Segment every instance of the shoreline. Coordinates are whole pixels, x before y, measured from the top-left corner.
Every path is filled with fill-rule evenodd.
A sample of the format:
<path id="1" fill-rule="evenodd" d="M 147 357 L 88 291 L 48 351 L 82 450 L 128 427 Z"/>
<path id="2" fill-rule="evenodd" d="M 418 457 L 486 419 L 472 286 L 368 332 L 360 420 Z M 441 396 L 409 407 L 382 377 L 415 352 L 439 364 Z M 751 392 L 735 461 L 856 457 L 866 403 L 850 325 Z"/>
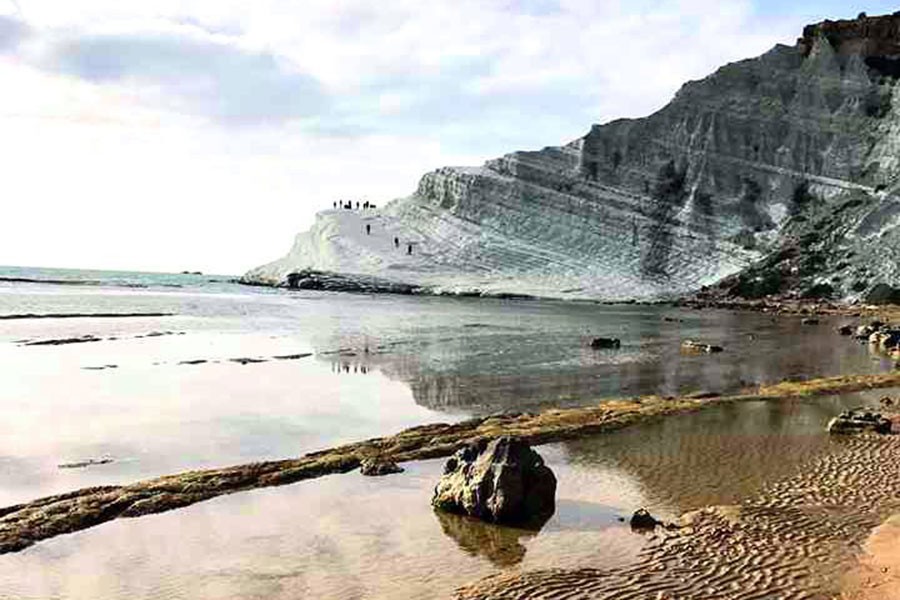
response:
<path id="1" fill-rule="evenodd" d="M 354 294 L 400 295 L 407 296 L 541 301 L 612 306 L 659 306 L 691 310 L 724 310 L 798 316 L 844 316 L 849 318 L 872 317 L 900 319 L 900 305 L 851 303 L 841 300 L 783 297 L 774 296 L 757 299 L 748 299 L 737 297 L 708 297 L 692 293 L 671 297 L 611 299 L 595 298 L 574 298 L 510 292 L 485 292 L 475 289 L 453 292 L 434 287 L 380 279 L 370 275 L 356 275 L 306 269 L 302 273 L 307 276 L 302 285 L 291 286 L 286 282 L 270 282 L 243 276 L 231 279 L 232 283 L 243 286 L 269 288 L 288 291 L 327 291 Z"/>
<path id="2" fill-rule="evenodd" d="M 0 554 L 20 551 L 40 541 L 85 529 L 118 518 L 129 518 L 176 509 L 219 496 L 259 488 L 276 486 L 356 470 L 365 458 L 375 457 L 396 462 L 447 457 L 459 448 L 479 439 L 489 439 L 503 435 L 516 436 L 534 445 L 559 442 L 616 430 L 675 414 L 689 413 L 725 403 L 748 401 L 771 401 L 801 397 L 832 395 L 872 389 L 900 387 L 900 372 L 872 375 L 849 375 L 800 381 L 784 381 L 733 395 L 708 397 L 698 394 L 675 398 L 651 396 L 626 400 L 608 400 L 596 406 L 565 409 L 552 409 L 536 414 L 506 414 L 475 418 L 456 424 L 439 423 L 414 427 L 394 435 L 371 439 L 310 453 L 298 458 L 247 464 L 215 469 L 191 471 L 123 485 L 91 487 L 15 505 L 0 509 Z"/>

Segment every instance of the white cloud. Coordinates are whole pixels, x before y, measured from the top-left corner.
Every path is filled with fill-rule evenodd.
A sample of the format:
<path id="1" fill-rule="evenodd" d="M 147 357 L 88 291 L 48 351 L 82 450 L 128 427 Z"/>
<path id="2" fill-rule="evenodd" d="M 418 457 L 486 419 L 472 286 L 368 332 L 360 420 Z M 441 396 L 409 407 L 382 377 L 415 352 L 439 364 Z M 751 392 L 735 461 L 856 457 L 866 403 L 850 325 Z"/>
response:
<path id="1" fill-rule="evenodd" d="M 443 164 L 475 163 L 504 152 L 570 141 L 598 121 L 645 114 L 663 105 L 685 80 L 704 76 L 721 63 L 761 53 L 777 41 L 790 43 L 801 25 L 784 19 L 778 27 L 758 21 L 749 2 L 541 0 L 514 1 L 312 0 L 303 1 L 159 0 L 155 2 L 28 0 L 17 17 L 0 17 L 0 74 L 2 78 L 0 158 L 5 164 L 6 221 L 21 224 L 0 240 L 0 263 L 237 271 L 278 256 L 289 246 L 293 233 L 310 223 L 315 211 L 342 197 L 361 196 L 380 203 L 414 190 L 419 174 Z"/>

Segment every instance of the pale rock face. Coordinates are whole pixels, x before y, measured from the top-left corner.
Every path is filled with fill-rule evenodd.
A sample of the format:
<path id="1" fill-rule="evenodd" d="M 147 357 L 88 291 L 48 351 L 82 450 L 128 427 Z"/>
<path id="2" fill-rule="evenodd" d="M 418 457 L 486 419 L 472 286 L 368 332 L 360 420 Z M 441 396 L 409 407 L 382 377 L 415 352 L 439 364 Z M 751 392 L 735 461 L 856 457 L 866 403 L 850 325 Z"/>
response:
<path id="1" fill-rule="evenodd" d="M 248 281 L 283 285 L 289 273 L 303 269 L 372 276 L 444 292 L 520 293 L 565 298 L 641 298 L 681 294 L 716 282 L 812 232 L 817 234 L 812 250 L 820 254 L 815 267 L 793 285 L 845 276 L 834 285 L 849 294 L 854 280 L 900 279 L 900 198 L 893 196 L 900 167 L 900 94 L 895 94 L 900 67 L 877 53 L 895 49 L 900 16 L 811 25 L 794 47 L 779 45 L 762 56 L 724 66 L 704 80 L 686 83 L 669 105 L 649 117 L 596 125 L 583 137 L 565 146 L 509 154 L 478 167 L 445 167 L 423 176 L 415 193 L 374 211 L 329 210 L 318 214 L 315 226 L 298 236 L 288 256 L 247 273 Z M 860 257 L 877 249 L 885 258 L 863 266 Z"/>

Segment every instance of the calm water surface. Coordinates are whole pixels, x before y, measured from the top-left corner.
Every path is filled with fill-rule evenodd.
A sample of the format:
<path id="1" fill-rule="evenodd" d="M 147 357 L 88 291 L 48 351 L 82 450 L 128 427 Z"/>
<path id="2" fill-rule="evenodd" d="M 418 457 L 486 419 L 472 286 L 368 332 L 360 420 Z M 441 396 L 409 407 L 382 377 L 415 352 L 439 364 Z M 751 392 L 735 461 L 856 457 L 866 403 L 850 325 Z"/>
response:
<path id="1" fill-rule="evenodd" d="M 0 427 L 0 506 L 89 485 L 126 482 L 181 470 L 293 456 L 341 442 L 391 433 L 412 425 L 498 411 L 587 404 L 607 396 L 739 389 L 742 385 L 791 377 L 885 370 L 892 366 L 833 333 L 835 322 L 803 327 L 797 319 L 723 311 L 699 312 L 656 307 L 293 292 L 241 287 L 222 277 L 7 269 L 0 276 L 71 281 L 75 284 L 0 282 L 0 315 L 31 313 L 168 312 L 168 317 L 0 320 L 0 403 L 6 409 Z M 858 397 L 822 401 L 734 406 L 597 438 L 541 449 L 560 479 L 559 510 L 539 533 L 503 530 L 432 513 L 427 504 L 442 461 L 415 463 L 405 475 L 372 481 L 353 474 L 221 498 L 167 514 L 114 523 L 43 543 L 19 555 L 0 557 L 0 590 L 15 598 L 218 597 L 438 597 L 462 583 L 498 569 L 581 565 L 602 566 L 630 560 L 642 542 L 615 519 L 643 505 L 670 516 L 707 504 L 732 502 L 829 447 L 820 426 L 842 406 Z M 722 344 L 727 352 L 710 356 L 680 356 L 677 347 L 686 338 Z M 587 343 L 595 334 L 620 337 L 620 351 L 591 351 Z M 30 346 L 25 343 L 88 335 L 103 339 L 88 343 Z M 108 457 L 115 462 L 79 469 L 59 469 L 60 463 Z"/>
<path id="2" fill-rule="evenodd" d="M 502 528 L 455 516 L 435 513 L 429 507 L 430 494 L 443 466 L 440 460 L 411 463 L 403 475 L 368 479 L 355 473 L 227 496 L 168 513 L 112 522 L 83 532 L 49 540 L 18 554 L 0 557 L 0 587 L 12 598 L 148 598 L 194 597 L 211 598 L 445 598 L 460 586 L 501 570 L 622 566 L 634 560 L 645 539 L 617 520 L 641 505 L 666 518 L 709 504 L 727 504 L 758 493 L 766 483 L 793 474 L 807 462 L 834 449 L 823 428 L 828 418 L 846 407 L 876 402 L 877 394 L 777 403 L 756 402 L 713 409 L 699 415 L 685 415 L 592 439 L 539 448 L 559 480 L 557 511 L 539 532 Z"/>

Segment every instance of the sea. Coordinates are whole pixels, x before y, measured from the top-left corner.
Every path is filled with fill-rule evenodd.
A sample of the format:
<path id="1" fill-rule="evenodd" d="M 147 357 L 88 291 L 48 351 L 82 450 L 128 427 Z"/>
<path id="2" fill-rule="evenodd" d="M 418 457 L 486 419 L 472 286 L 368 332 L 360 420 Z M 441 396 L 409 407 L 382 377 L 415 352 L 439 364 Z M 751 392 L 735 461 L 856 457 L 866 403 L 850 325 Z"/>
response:
<path id="1" fill-rule="evenodd" d="M 891 370 L 894 363 L 834 333 L 841 318 L 821 318 L 819 325 L 804 325 L 799 317 L 721 310 L 687 310 L 670 306 L 541 300 L 354 294 L 241 286 L 233 276 L 0 267 L 0 507 L 89 486 L 126 483 L 166 474 L 296 456 L 346 442 L 392 434 L 414 425 L 462 420 L 477 415 L 593 405 L 611 398 L 696 392 L 732 392 L 784 379 Z M 751 402 L 668 419 L 613 434 L 538 448 L 559 479 L 557 514 L 538 532 L 497 527 L 434 512 L 428 503 L 443 460 L 409 462 L 403 474 L 371 479 L 353 473 L 222 497 L 168 513 L 114 521 L 0 557 L 0 598 L 444 598 L 459 586 L 502 570 L 556 567 L 608 567 L 632 561 L 645 542 L 619 520 L 641 506 L 673 518 L 685 510 L 736 501 L 830 447 L 823 424 L 845 407 L 874 401 L 871 393 L 780 403 Z M 688 339 L 724 346 L 722 354 L 682 355 L 678 346 Z M 619 349 L 592 350 L 590 340 L 599 336 L 619 338 Z"/>

